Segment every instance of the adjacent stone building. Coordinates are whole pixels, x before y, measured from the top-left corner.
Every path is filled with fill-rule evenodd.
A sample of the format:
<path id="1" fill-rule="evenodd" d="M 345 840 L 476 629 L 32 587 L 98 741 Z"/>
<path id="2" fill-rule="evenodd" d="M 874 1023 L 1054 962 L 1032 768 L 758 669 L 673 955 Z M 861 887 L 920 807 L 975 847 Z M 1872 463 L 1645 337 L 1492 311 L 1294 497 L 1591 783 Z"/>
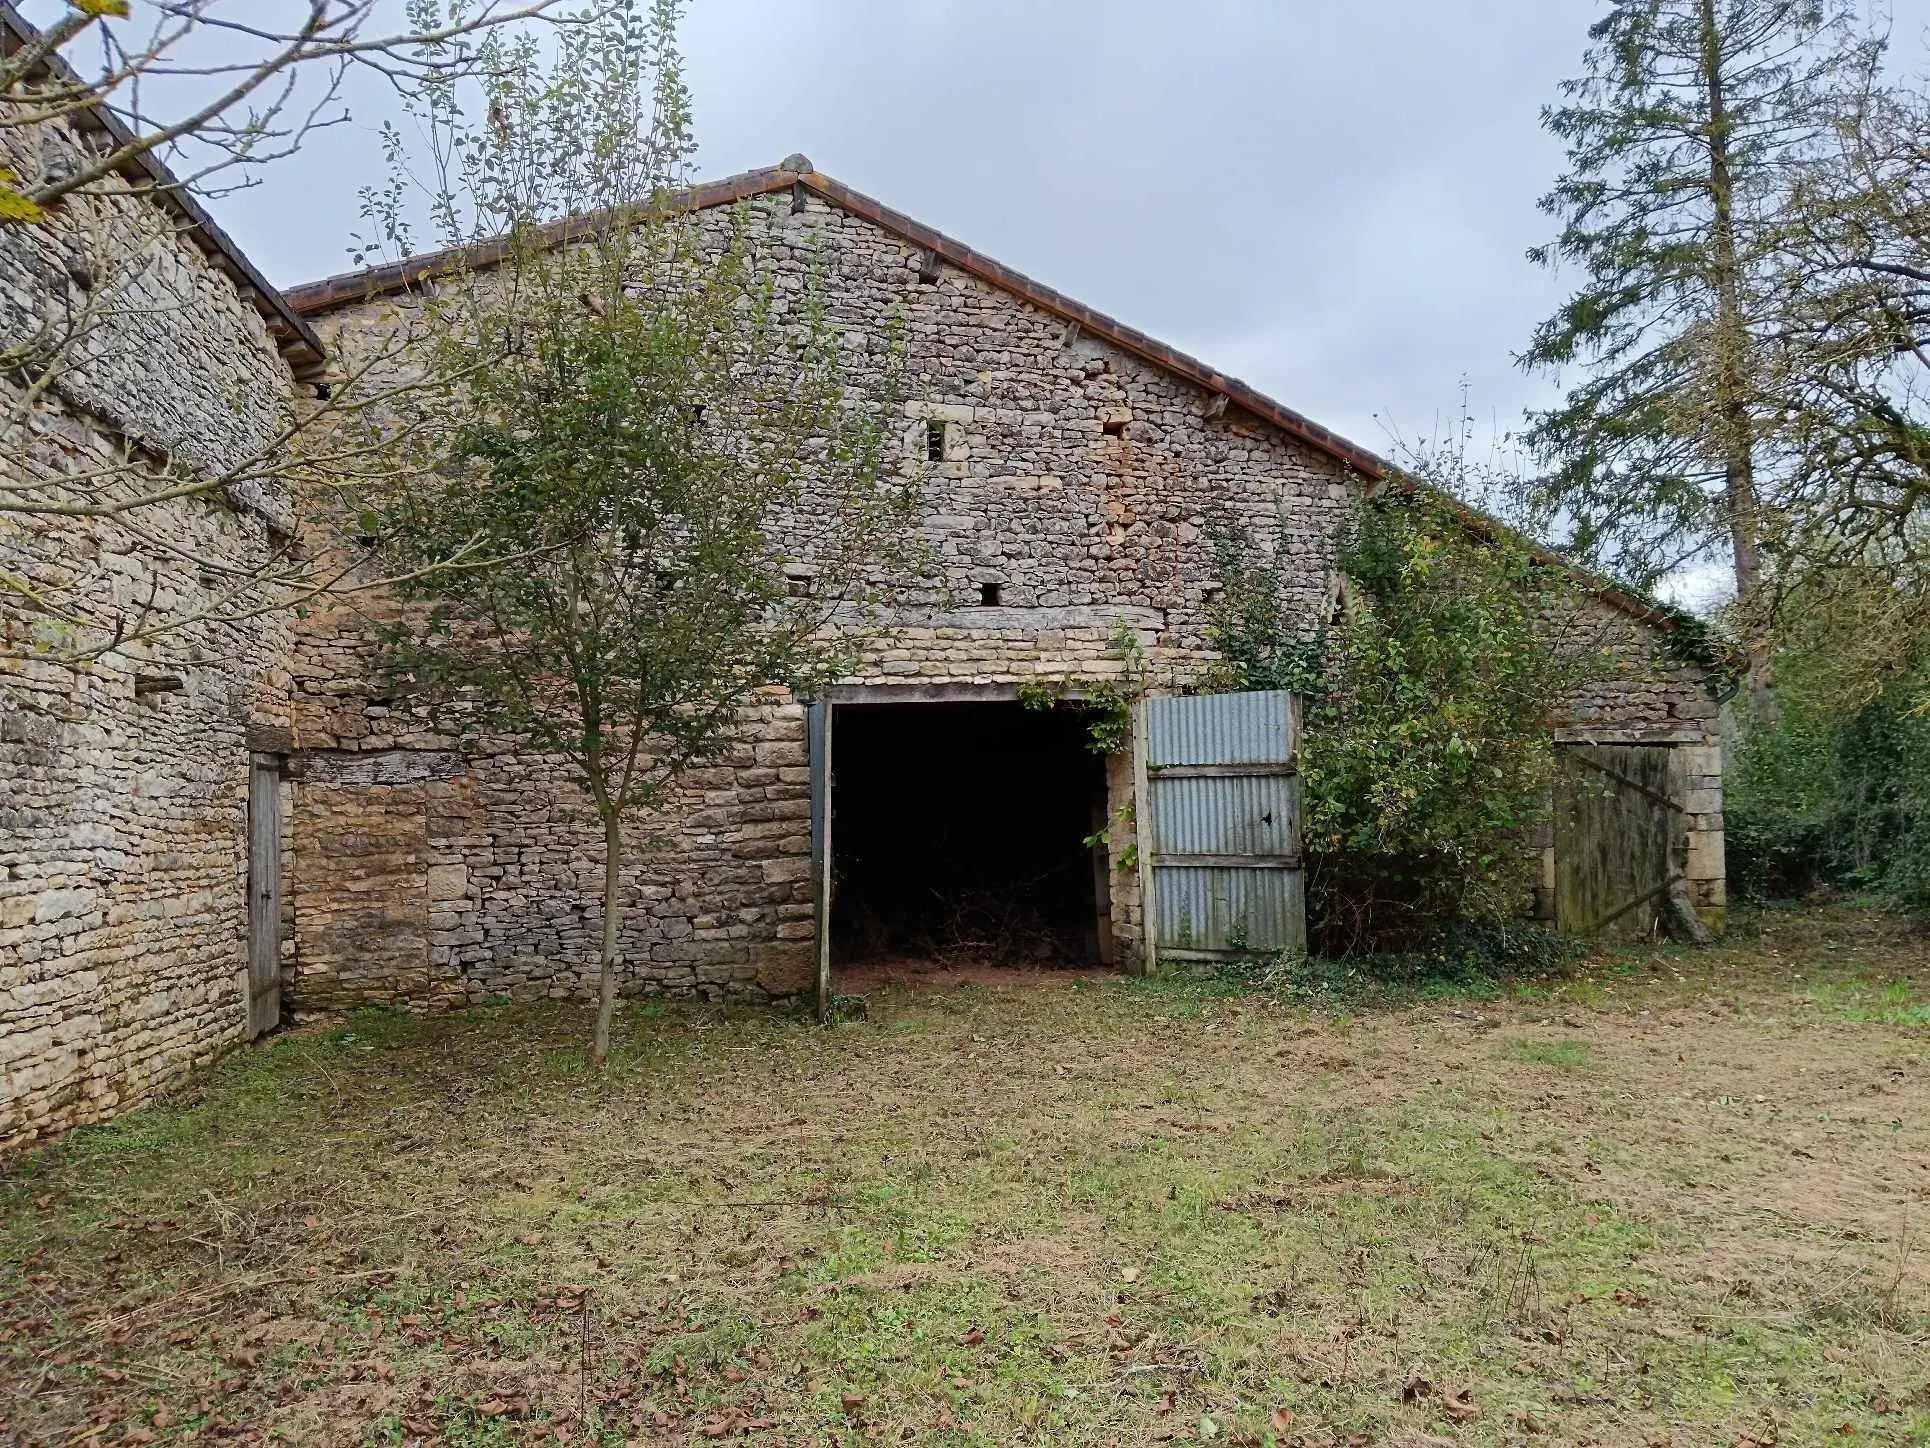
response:
<path id="1" fill-rule="evenodd" d="M 0 351 L 70 349 L 43 395 L 29 399 L 18 372 L 0 368 L 0 577 L 0 908 L 0 1147 L 119 1110 L 242 1038 L 246 1028 L 246 821 L 250 723 L 277 716 L 285 696 L 286 620 L 233 615 L 221 602 L 233 580 L 260 568 L 280 513 L 261 490 L 222 491 L 144 507 L 120 519 L 28 515 L 7 502 L 80 502 L 91 488 L 34 489 L 32 479 L 105 477 L 105 496 L 128 496 L 136 476 L 174 466 L 180 479 L 209 478 L 280 428 L 292 387 L 291 367 L 321 362 L 316 336 L 160 166 L 143 161 L 98 194 L 72 196 L 38 226 L 0 224 Z M 0 166 L 30 181 L 117 132 L 105 116 L 0 130 Z M 74 646 L 96 641 L 120 619 L 132 636 L 97 658 L 63 662 Z M 148 622 L 208 612 L 209 619 L 162 636 L 141 638 Z M 0 3 L 0 44 L 10 51 L 30 32 Z"/>
<path id="2" fill-rule="evenodd" d="M 1210 517 L 1236 517 L 1293 563 L 1292 604 L 1314 622 L 1331 612 L 1336 541 L 1360 491 L 1388 480 L 1384 463 L 1265 396 L 842 186 L 800 158 L 691 193 L 688 225 L 749 225 L 759 263 L 794 282 L 815 268 L 851 359 L 881 358 L 895 316 L 908 387 L 902 446 L 927 477 L 923 532 L 937 571 L 909 584 L 862 667 L 817 702 L 772 692 L 747 711 L 738 749 L 683 781 L 623 880 L 626 991 L 770 1000 L 809 990 L 822 955 L 933 945 L 938 921 L 962 948 L 1013 936 L 1068 959 L 1138 968 L 1146 945 L 1132 823 L 1140 785 L 1132 750 L 1100 760 L 1067 714 L 1018 707 L 1027 685 L 1076 694 L 1135 670 L 1158 691 L 1184 691 L 1213 661 L 1205 626 L 1216 578 L 1201 533 Z M 284 1011 L 400 1001 L 418 1007 L 589 991 L 599 935 L 600 833 L 558 763 L 505 744 L 466 749 L 380 681 L 370 636 L 383 602 L 360 594 L 287 618 L 202 626 L 81 670 L 12 662 L 13 682 L 61 707 L 1 706 L 0 1141 L 18 1141 L 122 1108 L 247 1033 L 250 875 L 275 894 L 253 944 L 281 963 Z M 169 213 L 167 334 L 113 351 L 131 364 L 35 414 L 34 446 L 113 450 L 132 437 L 209 467 L 268 426 L 338 338 L 392 329 L 451 258 L 434 256 L 275 294 L 199 212 Z M 1601 616 L 1625 640 L 1628 674 L 1575 705 L 1572 738 L 1677 749 L 1696 901 L 1713 918 L 1723 910 L 1717 711 L 1700 670 L 1653 647 L 1668 622 L 1639 600 L 1603 590 Z M 186 600 L 211 583 L 106 527 L 0 523 L 0 565 L 9 571 L 99 566 Z M 186 501 L 182 523 L 242 567 L 272 540 L 272 498 Z M 10 330 L 63 303 L 53 233 L 28 239 L 44 253 L 6 269 Z M 825 871 L 840 883 L 830 919 L 819 921 Z M 15 636 L 39 625 L 16 609 L 0 620 Z M 250 777 L 257 848 L 249 860 Z"/>

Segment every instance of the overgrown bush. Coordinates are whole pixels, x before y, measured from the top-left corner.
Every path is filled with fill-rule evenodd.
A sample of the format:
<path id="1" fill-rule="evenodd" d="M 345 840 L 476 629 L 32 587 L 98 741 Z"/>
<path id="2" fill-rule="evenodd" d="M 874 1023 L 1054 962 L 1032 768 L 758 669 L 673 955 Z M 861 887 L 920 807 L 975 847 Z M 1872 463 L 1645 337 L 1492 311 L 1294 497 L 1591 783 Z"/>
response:
<path id="1" fill-rule="evenodd" d="M 1828 670 L 1805 652 L 1789 652 L 1778 659 L 1780 725 L 1744 736 L 1726 799 L 1730 878 L 1741 895 L 1761 900 L 1798 898 L 1822 886 L 1870 891 L 1911 912 L 1930 913 L 1930 716 L 1919 703 L 1930 681 L 1921 671 L 1887 683 L 1876 697 L 1860 705 L 1835 693 Z"/>
<path id="2" fill-rule="evenodd" d="M 1547 980 L 1565 975 L 1583 954 L 1582 943 L 1538 922 L 1469 920 L 1444 923 L 1424 946 L 1342 958 L 1273 956 L 1213 967 L 1210 975 L 1234 987 L 1278 997 L 1403 999 L 1417 996 L 1494 995 L 1509 985 Z"/>
<path id="3" fill-rule="evenodd" d="M 1562 620 L 1578 616 L 1568 583 L 1509 539 L 1475 536 L 1448 503 L 1429 494 L 1394 491 L 1361 508 L 1342 554 L 1340 607 L 1324 635 L 1311 642 L 1287 626 L 1275 560 L 1219 530 L 1222 593 L 1212 621 L 1213 637 L 1238 687 L 1291 687 L 1306 697 L 1302 750 L 1310 936 L 1316 956 L 1434 952 L 1459 925 L 1518 921 L 1529 902 L 1538 858 L 1534 832 L 1547 821 L 1554 764 L 1551 725 L 1557 707 L 1594 665 L 1590 651 L 1559 635 Z"/>

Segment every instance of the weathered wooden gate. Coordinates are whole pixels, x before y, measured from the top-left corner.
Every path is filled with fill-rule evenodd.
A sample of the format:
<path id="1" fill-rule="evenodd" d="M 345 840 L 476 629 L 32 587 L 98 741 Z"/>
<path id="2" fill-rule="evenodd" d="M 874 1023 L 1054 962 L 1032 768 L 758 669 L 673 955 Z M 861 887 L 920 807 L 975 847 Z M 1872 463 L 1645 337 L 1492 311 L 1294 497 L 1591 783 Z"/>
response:
<path id="1" fill-rule="evenodd" d="M 248 861 L 249 889 L 247 1034 L 251 1041 L 278 1026 L 281 1012 L 281 784 L 280 761 L 273 756 L 256 755 L 251 772 L 248 824 Z"/>
<path id="2" fill-rule="evenodd" d="M 1146 815 L 1141 845 L 1151 851 L 1142 874 L 1150 932 L 1149 965 L 1161 960 L 1223 960 L 1263 953 L 1305 951 L 1306 936 L 1295 698 L 1281 691 L 1146 700 L 1142 710 L 1140 800 Z"/>
<path id="3" fill-rule="evenodd" d="M 1556 923 L 1564 933 L 1646 939 L 1656 934 L 1671 890 L 1683 879 L 1688 824 L 1673 783 L 1673 749 L 1662 745 L 1565 745 L 1559 749 L 1555 807 Z"/>

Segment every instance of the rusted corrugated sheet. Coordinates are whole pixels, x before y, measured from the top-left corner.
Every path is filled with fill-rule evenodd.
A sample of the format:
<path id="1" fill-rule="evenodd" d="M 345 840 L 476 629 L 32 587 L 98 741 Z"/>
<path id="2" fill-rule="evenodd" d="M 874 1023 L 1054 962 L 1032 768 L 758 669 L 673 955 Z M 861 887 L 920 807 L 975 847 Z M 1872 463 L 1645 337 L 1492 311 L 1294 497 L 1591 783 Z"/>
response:
<path id="1" fill-rule="evenodd" d="M 1147 807 L 1153 845 L 1153 914 L 1156 954 L 1170 958 L 1222 958 L 1305 949 L 1305 903 L 1300 857 L 1300 817 L 1295 700 L 1284 692 L 1251 693 L 1149 700 L 1146 707 Z"/>
<path id="2" fill-rule="evenodd" d="M 1286 858 L 1298 856 L 1298 779 L 1285 775 L 1220 777 L 1156 777 L 1158 786 L 1152 792 L 1152 823 L 1162 851 L 1179 855 L 1229 855 Z"/>
<path id="3" fill-rule="evenodd" d="M 1300 870 L 1208 869 L 1161 867 L 1155 897 L 1161 956 L 1172 959 L 1295 952 L 1305 949 L 1303 877 Z"/>

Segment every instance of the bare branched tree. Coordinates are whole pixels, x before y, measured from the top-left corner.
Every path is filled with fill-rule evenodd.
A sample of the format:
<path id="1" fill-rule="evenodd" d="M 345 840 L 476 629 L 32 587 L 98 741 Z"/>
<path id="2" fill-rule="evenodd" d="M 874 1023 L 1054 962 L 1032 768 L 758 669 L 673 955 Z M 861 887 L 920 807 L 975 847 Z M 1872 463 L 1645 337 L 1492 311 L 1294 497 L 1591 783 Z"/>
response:
<path id="1" fill-rule="evenodd" d="M 548 14 L 561 0 L 408 0 L 399 27 L 381 23 L 393 0 L 141 0 L 65 0 L 57 20 L 35 31 L 1 0 L 13 37 L 0 60 L 0 134 L 72 122 L 106 137 L 85 155 L 0 178 L 0 216 L 32 222 L 65 197 L 105 185 L 121 193 L 128 170 L 150 156 L 169 168 L 150 185 L 191 188 L 203 195 L 249 183 L 250 173 L 294 154 L 315 131 L 347 120 L 343 88 L 352 71 L 366 68 L 408 93 L 434 80 L 475 73 L 477 39 L 488 32 Z"/>
<path id="2" fill-rule="evenodd" d="M 1859 699 L 1880 686 L 1882 675 L 1911 668 L 1930 617 L 1930 96 L 1887 80 L 1873 58 L 1857 95 L 1836 119 L 1835 144 L 1794 191 L 1783 221 L 1791 284 L 1779 299 L 1775 393 L 1781 404 L 1778 426 L 1793 468 L 1768 544 L 1776 559 L 1779 595 L 1859 620 L 1844 655 L 1876 666 L 1846 693 Z"/>
<path id="3" fill-rule="evenodd" d="M 420 435 L 447 412 L 428 403 L 464 382 L 416 364 L 416 339 L 406 322 L 377 339 L 345 339 L 329 350 L 238 252 L 202 208 L 195 191 L 240 187 L 340 117 L 343 83 L 355 66 L 377 72 L 400 90 L 403 105 L 487 77 L 494 42 L 520 37 L 559 0 L 409 0 L 404 25 L 384 30 L 377 0 L 150 0 L 135 10 L 115 0 L 71 0 L 43 31 L 0 0 L 0 612 L 0 687 L 10 687 L 25 661 L 86 668 L 111 655 L 144 659 L 187 632 L 202 656 L 225 625 L 297 608 L 320 595 L 384 583 L 350 539 L 437 446 Z M 471 553 L 462 547 L 426 566 L 463 566 Z"/>

